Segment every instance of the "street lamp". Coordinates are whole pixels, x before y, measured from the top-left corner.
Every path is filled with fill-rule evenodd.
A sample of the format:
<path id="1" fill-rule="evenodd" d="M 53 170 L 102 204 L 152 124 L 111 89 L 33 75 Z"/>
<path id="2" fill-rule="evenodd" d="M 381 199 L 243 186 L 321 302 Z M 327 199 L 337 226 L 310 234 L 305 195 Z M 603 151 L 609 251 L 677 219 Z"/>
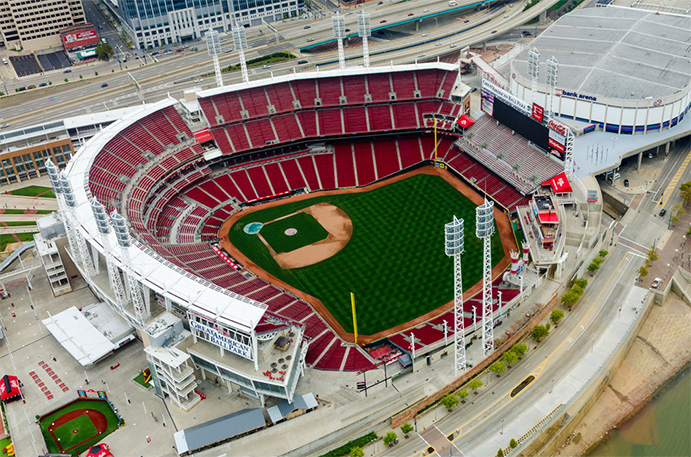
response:
<path id="1" fill-rule="evenodd" d="M 553 387 L 555 379 L 553 378 L 551 381 L 552 385 L 550 390 L 549 393 L 551 394 L 553 391 Z"/>
<path id="2" fill-rule="evenodd" d="M 505 419 L 501 419 L 501 430 L 500 434 L 504 435 L 503 434 L 503 424 Z"/>

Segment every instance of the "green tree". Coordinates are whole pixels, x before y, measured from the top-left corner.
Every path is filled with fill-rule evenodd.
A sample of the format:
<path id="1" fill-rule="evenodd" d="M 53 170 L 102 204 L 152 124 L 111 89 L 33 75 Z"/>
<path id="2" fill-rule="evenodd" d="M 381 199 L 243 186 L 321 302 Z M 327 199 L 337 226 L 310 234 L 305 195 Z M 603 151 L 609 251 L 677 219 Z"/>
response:
<path id="1" fill-rule="evenodd" d="M 52 81 L 48 81 L 48 85 L 51 86 L 52 86 Z"/>
<path id="2" fill-rule="evenodd" d="M 408 435 L 413 429 L 413 427 L 407 422 L 401 426 L 401 430 L 403 434 L 407 437 L 408 437 Z"/>
<path id="3" fill-rule="evenodd" d="M 588 284 L 588 280 L 584 278 L 579 278 L 574 281 L 574 285 L 575 284 L 579 286 L 583 289 L 585 289 L 586 288 Z"/>
<path id="4" fill-rule="evenodd" d="M 83 75 L 79 75 L 79 78 L 82 79 L 83 79 Z"/>
<path id="5" fill-rule="evenodd" d="M 608 251 L 604 249 L 600 249 L 598 253 L 599 257 L 603 258 L 607 256 L 608 252 Z"/>
<path id="6" fill-rule="evenodd" d="M 680 197 L 682 198 L 684 206 L 688 206 L 691 202 L 691 181 L 690 181 L 680 185 L 679 189 L 680 193 Z"/>
<path id="7" fill-rule="evenodd" d="M 601 257 L 597 257 L 593 259 L 593 263 L 597 264 L 599 266 L 601 265 L 604 260 L 605 259 L 599 258 Z"/>
<path id="8" fill-rule="evenodd" d="M 527 345 L 524 343 L 516 343 L 511 349 L 511 351 L 515 353 L 518 358 L 520 358 L 524 356 L 527 351 Z"/>
<path id="9" fill-rule="evenodd" d="M 497 375 L 498 378 L 505 370 L 506 372 L 506 365 L 501 361 L 496 361 L 490 366 L 489 371 Z"/>
<path id="10" fill-rule="evenodd" d="M 647 254 L 647 259 L 651 262 L 652 262 L 658 259 L 658 257 L 657 250 L 655 246 L 651 246 Z"/>
<path id="11" fill-rule="evenodd" d="M 648 269 L 645 267 L 647 266 L 641 266 L 638 270 L 639 276 L 642 278 L 646 277 L 648 274 Z"/>
<path id="12" fill-rule="evenodd" d="M 361 447 L 357 446 L 356 446 L 352 448 L 349 453 L 350 457 L 364 457 L 364 452 Z"/>
<path id="13" fill-rule="evenodd" d="M 68 78 L 64 78 L 64 82 L 67 83 L 68 82 Z"/>
<path id="14" fill-rule="evenodd" d="M 98 59 L 107 61 L 114 55 L 114 51 L 110 44 L 106 43 L 99 43 L 95 49 L 96 55 Z"/>
<path id="15" fill-rule="evenodd" d="M 517 447 L 517 444 L 516 440 L 512 438 L 510 441 L 510 447 L 513 449 Z"/>
<path id="16" fill-rule="evenodd" d="M 504 454 L 503 449 L 500 448 L 497 453 L 497 457 L 504 457 Z"/>
<path id="17" fill-rule="evenodd" d="M 387 432 L 383 439 L 384 444 L 387 445 L 392 445 L 397 438 L 397 437 L 396 433 L 392 431 L 393 432 Z"/>
<path id="18" fill-rule="evenodd" d="M 599 270 L 599 266 L 597 263 L 593 262 L 587 267 L 587 269 L 590 273 L 594 273 L 598 268 Z"/>
<path id="19" fill-rule="evenodd" d="M 560 309 L 556 309 L 551 312 L 550 316 L 550 320 L 556 325 L 564 316 L 564 312 Z"/>
<path id="20" fill-rule="evenodd" d="M 458 397 L 459 397 L 462 403 L 465 403 L 465 398 L 469 396 L 469 394 L 467 390 L 463 390 L 458 393 Z"/>
<path id="21" fill-rule="evenodd" d="M 450 410 L 457 406 L 459 402 L 457 396 L 452 393 L 445 395 L 441 400 L 441 404 L 448 410 Z"/>
<path id="22" fill-rule="evenodd" d="M 672 209 L 672 212 L 678 216 L 686 214 L 686 212 L 683 206 L 683 205 L 678 203 L 677 205 L 676 203 Z"/>
<path id="23" fill-rule="evenodd" d="M 584 290 L 582 287 L 577 284 L 574 284 L 571 288 L 570 290 L 576 293 L 579 297 L 583 294 Z"/>
<path id="24" fill-rule="evenodd" d="M 580 296 L 575 292 L 571 290 L 570 290 L 564 294 L 561 299 L 562 304 L 570 309 L 571 309 L 573 305 L 577 302 Z"/>
<path id="25" fill-rule="evenodd" d="M 477 389 L 478 389 L 484 385 L 483 382 L 478 379 L 474 379 L 469 382 L 468 387 L 473 390 L 476 395 L 477 393 Z"/>
<path id="26" fill-rule="evenodd" d="M 534 339 L 536 342 L 540 342 L 543 338 L 547 337 L 549 333 L 549 331 L 545 326 L 541 325 L 537 325 L 531 330 L 530 335 L 530 337 Z"/>
<path id="27" fill-rule="evenodd" d="M 96 70 L 95 72 L 95 76 L 98 76 L 98 72 Z"/>
<path id="28" fill-rule="evenodd" d="M 517 358 L 517 356 L 513 351 L 509 350 L 510 351 L 506 351 L 503 355 L 503 360 L 505 364 L 509 367 L 516 362 Z"/>

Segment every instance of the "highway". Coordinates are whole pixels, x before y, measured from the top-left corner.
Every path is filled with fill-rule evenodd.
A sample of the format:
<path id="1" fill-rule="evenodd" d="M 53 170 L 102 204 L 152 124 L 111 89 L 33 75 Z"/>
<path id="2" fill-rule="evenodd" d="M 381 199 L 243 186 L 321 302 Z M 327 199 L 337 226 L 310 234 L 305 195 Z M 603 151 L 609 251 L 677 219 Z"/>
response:
<path id="1" fill-rule="evenodd" d="M 200 76 L 213 73 L 213 64 L 201 44 L 198 52 L 190 52 L 191 48 L 158 57 L 159 62 L 153 64 L 150 54 L 146 59 L 147 65 L 127 69 L 142 87 L 142 92 L 137 92 L 126 73 L 118 71 L 74 83 L 68 86 L 51 87 L 44 91 L 25 93 L 3 99 L 0 113 L 6 122 L 16 127 L 17 123 L 37 123 L 58 118 L 134 105 L 142 102 L 159 100 L 169 94 L 180 97 L 183 89 L 195 86 L 213 87 L 214 77 L 204 77 L 203 83 L 194 83 Z M 486 41 L 518 27 L 553 4 L 558 0 L 545 0 L 523 13 L 520 3 L 511 8 L 501 7 L 467 14 L 460 30 L 457 18 L 433 21 L 429 19 L 421 20 L 420 33 L 402 34 L 400 39 L 371 41 L 371 65 L 386 65 L 390 63 L 409 63 L 419 60 L 431 60 L 455 52 L 448 47 L 453 42 L 457 49 Z M 299 55 L 294 40 L 301 40 L 330 33 L 331 21 L 329 17 L 316 21 L 294 19 L 275 25 L 279 40 L 267 27 L 248 29 L 249 51 L 246 55 L 247 60 L 287 49 Z M 270 69 L 252 68 L 250 72 L 250 79 L 265 78 L 294 71 L 314 70 L 315 66 L 334 68 L 336 57 L 335 49 L 310 56 L 308 65 L 297 66 L 293 61 L 272 65 Z M 410 4 L 377 5 L 372 9 L 384 15 L 384 7 L 409 11 L 440 11 L 445 2 L 425 2 L 422 7 L 410 8 Z M 361 48 L 346 49 L 348 64 L 361 64 Z M 237 63 L 237 52 L 222 54 L 220 59 L 222 67 Z M 240 83 L 239 72 L 224 75 L 224 84 Z M 346 26 L 354 27 L 356 15 L 347 16 Z M 221 48 L 233 47 L 228 33 Z M 135 65 L 136 59 L 131 58 L 126 65 Z M 312 24 L 308 30 L 303 29 L 308 23 Z M 43 77 L 56 79 L 54 74 Z M 429 33 L 429 37 L 422 37 L 422 33 Z M 439 27 L 433 25 L 440 22 Z"/>

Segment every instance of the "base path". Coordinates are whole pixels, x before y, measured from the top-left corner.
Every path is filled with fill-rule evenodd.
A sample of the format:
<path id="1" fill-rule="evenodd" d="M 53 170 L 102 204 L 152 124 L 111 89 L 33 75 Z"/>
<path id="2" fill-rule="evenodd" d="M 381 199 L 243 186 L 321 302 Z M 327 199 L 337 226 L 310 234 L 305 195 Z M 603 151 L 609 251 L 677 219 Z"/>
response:
<path id="1" fill-rule="evenodd" d="M 322 196 L 367 192 L 408 178 L 415 175 L 422 174 L 439 176 L 478 206 L 483 204 L 484 198 L 460 179 L 447 170 L 431 166 L 426 166 L 364 187 L 338 190 L 320 191 L 257 205 L 231 215 L 221 226 L 218 235 L 222 248 L 253 273 L 291 293 L 310 304 L 313 308 L 341 338 L 347 342 L 354 343 L 354 333 L 346 331 L 327 309 L 320 300 L 271 275 L 253 262 L 229 242 L 228 235 L 231 227 L 241 218 L 256 211 Z M 495 220 L 497 231 L 502 243 L 504 256 L 496 262 L 492 270 L 492 278 L 498 277 L 510 264 L 509 250 L 518 250 L 510 221 L 499 207 L 495 206 Z M 364 345 L 417 326 L 446 312 L 453 308 L 453 299 L 436 309 L 403 324 L 371 335 L 358 335 L 358 344 Z M 464 292 L 464 301 L 481 291 L 483 282 L 479 281 Z"/>

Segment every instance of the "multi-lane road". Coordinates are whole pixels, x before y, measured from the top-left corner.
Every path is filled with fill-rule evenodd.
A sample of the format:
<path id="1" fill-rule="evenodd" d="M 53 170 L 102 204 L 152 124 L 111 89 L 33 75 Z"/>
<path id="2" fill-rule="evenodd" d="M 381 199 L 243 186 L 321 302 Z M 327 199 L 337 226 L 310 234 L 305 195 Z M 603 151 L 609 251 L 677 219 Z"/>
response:
<path id="1" fill-rule="evenodd" d="M 142 87 L 141 93 L 135 90 L 126 72 L 116 72 L 58 87 L 51 87 L 46 90 L 22 94 L 4 99 L 0 114 L 13 127 L 20 123 L 36 123 L 52 119 L 125 106 L 161 99 L 170 93 L 181 96 L 182 90 L 193 86 L 210 87 L 215 83 L 213 77 L 205 77 L 201 83 L 194 83 L 199 77 L 213 72 L 213 64 L 201 44 L 197 52 L 189 51 L 195 46 L 167 55 L 158 56 L 154 64 L 150 55 L 146 59 L 147 65 L 142 65 L 140 60 L 129 59 L 127 69 Z M 402 63 L 433 59 L 457 50 L 448 47 L 454 43 L 457 49 L 494 38 L 519 26 L 553 4 L 557 0 L 545 0 L 524 13 L 521 5 L 476 10 L 472 8 L 446 19 L 422 19 L 417 27 L 413 23 L 400 27 L 412 29 L 399 34 L 400 38 L 389 40 L 373 40 L 370 47 L 372 65 L 383 65 L 391 62 Z M 249 59 L 281 50 L 289 50 L 304 57 L 297 49 L 306 39 L 324 39 L 330 34 L 331 20 L 327 18 L 320 20 L 296 19 L 274 24 L 275 34 L 267 27 L 248 29 L 248 39 L 251 49 L 245 56 Z M 252 68 L 249 76 L 254 79 L 295 71 L 334 66 L 336 55 L 332 49 L 308 56 L 309 65 L 296 65 L 295 60 L 274 65 L 270 69 Z M 385 14 L 391 15 L 392 21 L 403 18 L 408 14 L 421 15 L 442 11 L 446 2 L 422 2 L 417 6 L 408 3 L 375 5 L 371 9 L 374 22 Z M 360 47 L 345 50 L 349 64 L 362 64 Z M 222 54 L 220 59 L 222 67 L 237 62 L 237 52 Z M 241 82 L 237 72 L 224 75 L 224 84 Z M 347 15 L 346 27 L 356 27 L 356 14 Z M 223 48 L 232 47 L 232 42 L 227 35 Z"/>

